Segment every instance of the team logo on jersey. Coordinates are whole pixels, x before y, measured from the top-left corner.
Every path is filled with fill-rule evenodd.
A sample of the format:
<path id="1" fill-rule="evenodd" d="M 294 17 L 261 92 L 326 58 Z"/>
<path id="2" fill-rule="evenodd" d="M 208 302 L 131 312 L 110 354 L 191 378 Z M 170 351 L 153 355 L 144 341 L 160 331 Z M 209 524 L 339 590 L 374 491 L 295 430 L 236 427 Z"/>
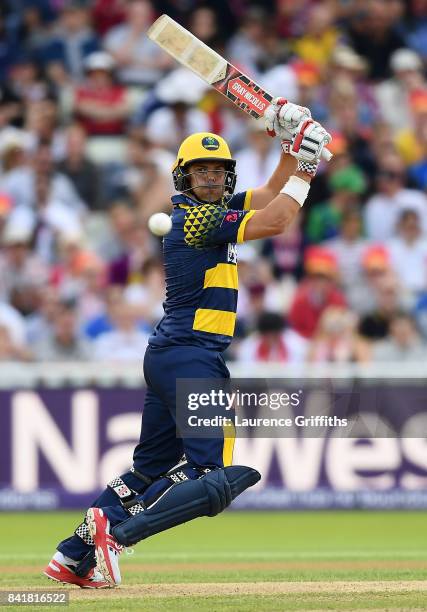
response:
<path id="1" fill-rule="evenodd" d="M 234 243 L 229 243 L 228 246 L 227 260 L 230 264 L 231 263 L 237 264 L 237 245 Z"/>
<path id="2" fill-rule="evenodd" d="M 238 214 L 235 212 L 231 213 L 228 213 L 225 218 L 226 221 L 229 222 L 236 222 L 238 218 Z"/>
<path id="3" fill-rule="evenodd" d="M 201 143 L 204 148 L 211 151 L 216 150 L 218 149 L 220 145 L 218 140 L 213 137 L 209 136 L 203 138 Z"/>

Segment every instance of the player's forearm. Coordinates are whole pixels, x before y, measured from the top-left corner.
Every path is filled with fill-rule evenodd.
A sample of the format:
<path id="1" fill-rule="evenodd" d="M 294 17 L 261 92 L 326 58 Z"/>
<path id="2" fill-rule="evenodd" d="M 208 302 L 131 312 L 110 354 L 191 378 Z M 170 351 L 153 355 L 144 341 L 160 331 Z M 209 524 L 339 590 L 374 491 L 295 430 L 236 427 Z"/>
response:
<path id="1" fill-rule="evenodd" d="M 300 203 L 289 194 L 279 192 L 284 187 L 283 183 L 274 198 L 270 202 L 263 211 L 261 211 L 256 215 L 262 215 L 262 221 L 265 225 L 266 229 L 271 229 L 272 235 L 279 234 L 285 231 L 294 220 L 301 207 Z M 311 177 L 305 173 L 299 172 L 295 172 L 294 176 L 304 180 L 308 185 L 311 181 Z"/>
<path id="2" fill-rule="evenodd" d="M 293 197 L 288 193 L 279 193 L 279 194 L 271 200 L 269 204 L 262 210 L 257 211 L 247 223 L 244 234 L 244 240 L 253 240 L 281 234 L 293 223 L 301 207 L 301 200 L 295 199 L 299 196 Z M 295 172 L 294 176 L 302 180 L 309 185 L 311 181 L 311 176 L 304 172 Z"/>
<path id="3" fill-rule="evenodd" d="M 282 152 L 280 158 L 278 165 L 266 185 L 266 186 L 272 195 L 272 198 L 278 195 L 283 186 L 291 175 L 295 174 L 297 166 L 297 160 L 289 154 Z"/>

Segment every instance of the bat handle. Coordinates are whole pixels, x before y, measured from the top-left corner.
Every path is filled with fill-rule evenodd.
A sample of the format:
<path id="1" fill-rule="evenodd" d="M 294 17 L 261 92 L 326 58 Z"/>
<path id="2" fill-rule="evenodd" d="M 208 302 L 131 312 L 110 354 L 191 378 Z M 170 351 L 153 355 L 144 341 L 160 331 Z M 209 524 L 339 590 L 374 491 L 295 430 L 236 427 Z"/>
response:
<path id="1" fill-rule="evenodd" d="M 323 159 L 327 162 L 329 162 L 333 156 L 333 155 L 328 149 L 324 148 L 321 155 Z"/>

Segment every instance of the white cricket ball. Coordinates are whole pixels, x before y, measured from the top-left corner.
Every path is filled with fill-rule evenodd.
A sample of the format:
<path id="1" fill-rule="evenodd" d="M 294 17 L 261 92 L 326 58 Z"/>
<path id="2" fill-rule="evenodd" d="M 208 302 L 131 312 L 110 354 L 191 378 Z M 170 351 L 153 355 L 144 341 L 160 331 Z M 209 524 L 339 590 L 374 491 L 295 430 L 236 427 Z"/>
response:
<path id="1" fill-rule="evenodd" d="M 148 226 L 150 230 L 154 235 L 159 236 L 163 236 L 169 233 L 172 227 L 172 222 L 171 218 L 166 214 L 161 212 L 151 215 L 148 221 Z"/>

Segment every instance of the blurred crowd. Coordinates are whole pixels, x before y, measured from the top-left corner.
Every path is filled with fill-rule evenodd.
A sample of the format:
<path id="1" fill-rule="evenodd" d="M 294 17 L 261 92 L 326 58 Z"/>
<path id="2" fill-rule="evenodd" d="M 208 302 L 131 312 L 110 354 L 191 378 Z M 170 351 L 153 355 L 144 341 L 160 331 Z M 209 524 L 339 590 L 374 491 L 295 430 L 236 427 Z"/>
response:
<path id="1" fill-rule="evenodd" d="M 237 160 L 238 191 L 263 184 L 274 169 L 280 153 L 279 143 L 265 134 L 262 123 L 251 120 L 189 72 L 178 66 L 146 37 L 147 29 L 159 14 L 167 12 L 273 93 L 307 106 L 332 134 L 333 161 L 321 166 L 299 220 L 285 235 L 239 246 L 239 298 L 237 336 L 226 357 L 243 362 L 346 362 L 424 361 L 427 350 L 427 0 L 264 0 L 257 3 L 243 0 L 2 0 L 0 7 L 0 360 L 63 360 L 140 361 L 151 329 L 161 316 L 164 285 L 160 240 L 148 233 L 146 222 L 153 211 L 171 212 L 171 165 L 182 138 L 195 131 L 219 132 L 228 142 Z"/>

